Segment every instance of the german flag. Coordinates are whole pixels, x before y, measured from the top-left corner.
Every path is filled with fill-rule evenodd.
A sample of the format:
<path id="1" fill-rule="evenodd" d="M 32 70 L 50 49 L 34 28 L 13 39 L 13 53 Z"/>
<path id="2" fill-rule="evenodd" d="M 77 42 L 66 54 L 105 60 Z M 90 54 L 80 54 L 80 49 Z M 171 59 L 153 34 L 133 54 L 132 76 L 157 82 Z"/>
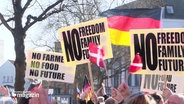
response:
<path id="1" fill-rule="evenodd" d="M 86 92 L 87 93 L 86 102 L 88 102 L 92 96 L 92 92 L 89 80 L 88 79 L 86 74 L 83 82 L 83 92 Z"/>
<path id="2" fill-rule="evenodd" d="M 108 17 L 108 24 L 110 31 L 110 33 L 111 43 L 115 45 L 121 45 L 130 46 L 130 35 L 129 30 L 132 29 L 149 29 L 160 28 L 161 9 L 161 8 L 148 9 L 142 8 L 137 8 L 135 9 L 110 9 L 99 14 L 101 15 L 99 16 Z"/>

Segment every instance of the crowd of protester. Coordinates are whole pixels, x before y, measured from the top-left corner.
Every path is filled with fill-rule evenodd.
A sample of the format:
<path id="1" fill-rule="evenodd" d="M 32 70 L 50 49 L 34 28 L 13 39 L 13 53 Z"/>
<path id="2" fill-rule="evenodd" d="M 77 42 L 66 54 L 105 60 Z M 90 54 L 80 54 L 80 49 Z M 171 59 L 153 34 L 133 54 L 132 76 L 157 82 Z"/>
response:
<path id="1" fill-rule="evenodd" d="M 88 89 L 81 93 L 79 101 L 79 104 L 184 104 L 184 95 L 180 94 L 173 93 L 170 89 L 167 88 L 163 89 L 163 93 L 161 94 L 154 92 L 156 93 L 146 93 L 144 92 L 130 93 L 130 90 L 127 84 L 125 83 L 121 83 L 118 88 L 111 87 L 111 94 L 109 97 L 106 93 L 105 86 L 103 85 L 95 92 L 94 90 L 92 93 L 92 98 L 91 96 L 90 100 L 86 101 L 86 97 L 87 97 L 90 90 L 91 90 L 90 87 Z M 23 101 L 22 104 L 56 104 L 56 101 L 49 101 L 48 99 L 48 95 L 47 91 L 41 88 L 42 89 L 38 88 L 40 89 L 35 89 L 35 92 L 39 94 L 39 97 L 35 97 L 27 99 L 21 100 Z M 4 96 L 0 97 L 0 104 L 16 104 L 16 98 L 13 98 L 10 96 L 8 88 L 3 86 L 0 86 L 0 93 Z"/>
<path id="2" fill-rule="evenodd" d="M 160 94 L 156 92 L 155 93 L 139 92 L 131 94 L 128 85 L 126 83 L 122 83 L 117 89 L 113 87 L 111 87 L 111 95 L 109 96 L 106 95 L 105 88 L 104 86 L 100 86 L 102 87 L 96 92 L 93 91 L 91 99 L 88 101 L 86 101 L 86 97 L 87 97 L 90 90 L 90 89 L 87 90 L 82 93 L 79 100 L 80 104 L 184 104 L 184 95 L 180 94 L 173 93 L 169 88 L 164 88 L 162 92 L 162 94 Z M 102 96 L 104 100 L 103 101 L 99 101 L 98 98 L 101 98 Z"/>

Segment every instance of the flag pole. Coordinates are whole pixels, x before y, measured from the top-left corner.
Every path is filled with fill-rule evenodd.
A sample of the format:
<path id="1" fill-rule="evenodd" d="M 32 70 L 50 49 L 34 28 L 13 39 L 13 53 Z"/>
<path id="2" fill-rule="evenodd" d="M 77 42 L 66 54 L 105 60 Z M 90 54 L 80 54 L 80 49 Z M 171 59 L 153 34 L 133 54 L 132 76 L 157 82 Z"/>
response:
<path id="1" fill-rule="evenodd" d="M 94 87 L 92 74 L 91 68 L 91 64 L 92 63 L 88 62 L 88 68 L 90 77 L 91 87 L 93 93 L 94 91 Z"/>
<path id="2" fill-rule="evenodd" d="M 109 76 L 106 66 L 104 67 L 106 68 L 104 68 L 107 76 L 109 80 Z"/>
<path id="3" fill-rule="evenodd" d="M 166 89 L 167 82 L 167 78 L 165 77 L 167 77 L 165 73 L 164 75 L 164 88 Z"/>

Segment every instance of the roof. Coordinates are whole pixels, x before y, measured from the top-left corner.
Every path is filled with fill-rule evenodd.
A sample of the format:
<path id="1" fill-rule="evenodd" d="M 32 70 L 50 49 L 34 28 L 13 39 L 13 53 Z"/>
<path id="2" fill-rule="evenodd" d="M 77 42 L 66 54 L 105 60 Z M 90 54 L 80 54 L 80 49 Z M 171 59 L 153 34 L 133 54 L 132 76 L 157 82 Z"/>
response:
<path id="1" fill-rule="evenodd" d="M 164 18 L 169 19 L 184 19 L 184 12 L 183 14 L 184 8 L 183 3 L 184 5 L 184 0 L 137 0 L 117 7 L 115 8 L 152 8 L 165 7 L 163 15 Z M 168 14 L 166 10 L 166 6 L 172 6 L 174 11 L 174 13 L 172 14 Z"/>
<path id="2" fill-rule="evenodd" d="M 163 18 L 176 19 L 184 19 L 184 15 L 183 10 L 184 12 L 184 5 L 183 7 L 184 1 L 184 0 L 165 0 L 165 7 L 167 6 L 172 6 L 174 11 L 174 13 L 172 14 L 168 14 L 166 10 L 166 7 L 165 10 L 165 16 L 164 14 L 165 17 Z"/>
<path id="3" fill-rule="evenodd" d="M 10 61 L 13 65 L 15 61 L 13 60 L 7 60 Z"/>
<path id="4" fill-rule="evenodd" d="M 1 66 L 0 64 L 0 68 L 8 62 L 12 64 L 14 67 L 14 61 L 12 60 L 8 60 L 3 63 L 2 64 Z"/>
<path id="5" fill-rule="evenodd" d="M 117 8 L 159 8 L 163 6 L 162 0 L 136 0 L 134 1 L 129 3 L 116 7 Z"/>

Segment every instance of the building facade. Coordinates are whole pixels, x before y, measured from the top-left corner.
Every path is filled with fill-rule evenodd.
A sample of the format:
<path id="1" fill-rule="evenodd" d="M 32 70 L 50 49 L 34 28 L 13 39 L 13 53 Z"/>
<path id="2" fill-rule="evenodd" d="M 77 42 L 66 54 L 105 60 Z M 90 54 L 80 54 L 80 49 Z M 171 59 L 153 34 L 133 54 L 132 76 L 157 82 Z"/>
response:
<path id="1" fill-rule="evenodd" d="M 14 86 L 15 78 L 15 68 L 13 62 L 14 61 L 9 60 L 8 59 L 5 63 L 0 66 L 0 74 L 1 72 L 0 81 L 0 85 L 3 86 L 9 86 L 13 87 Z"/>

